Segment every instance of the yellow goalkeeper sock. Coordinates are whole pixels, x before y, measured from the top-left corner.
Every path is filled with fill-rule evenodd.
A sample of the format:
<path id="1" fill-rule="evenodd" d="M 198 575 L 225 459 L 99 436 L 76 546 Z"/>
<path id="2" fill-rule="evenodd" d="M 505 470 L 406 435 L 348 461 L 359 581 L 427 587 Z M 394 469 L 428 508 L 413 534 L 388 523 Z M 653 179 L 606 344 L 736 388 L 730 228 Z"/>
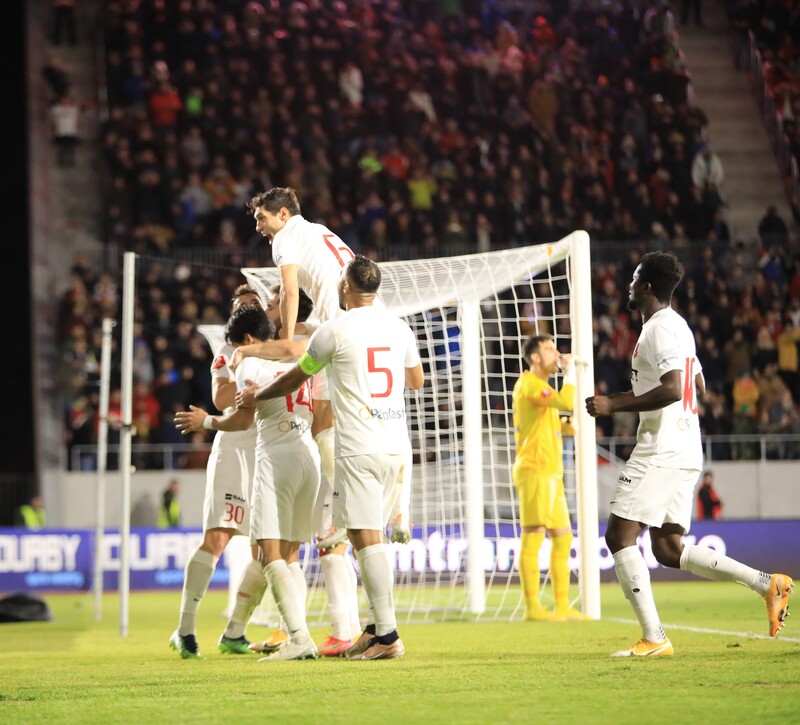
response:
<path id="1" fill-rule="evenodd" d="M 552 581 L 556 612 L 569 610 L 569 592 L 570 578 L 569 559 L 573 538 L 573 534 L 569 534 L 553 537 L 551 541 L 550 574 Z"/>
<path id="2" fill-rule="evenodd" d="M 542 609 L 538 598 L 540 581 L 539 552 L 545 535 L 544 531 L 533 533 L 521 533 L 521 546 L 519 564 L 520 576 L 526 607 L 526 613 L 529 617 Z"/>

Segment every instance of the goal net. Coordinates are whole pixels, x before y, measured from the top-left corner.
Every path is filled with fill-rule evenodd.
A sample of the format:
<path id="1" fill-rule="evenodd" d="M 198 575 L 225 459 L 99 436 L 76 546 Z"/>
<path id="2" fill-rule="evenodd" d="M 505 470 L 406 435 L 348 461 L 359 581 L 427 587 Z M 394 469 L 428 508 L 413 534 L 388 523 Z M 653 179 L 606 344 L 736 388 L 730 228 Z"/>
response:
<path id="1" fill-rule="evenodd" d="M 389 544 L 395 575 L 395 599 L 399 621 L 441 621 L 449 619 L 521 619 L 524 608 L 518 573 L 520 523 L 516 495 L 511 476 L 514 448 L 511 392 L 522 370 L 521 345 L 531 334 L 552 333 L 561 352 L 572 352 L 578 363 L 576 411 L 565 423 L 575 434 L 565 436 L 565 483 L 575 535 L 570 562 L 574 580 L 570 598 L 593 618 L 600 618 L 599 587 L 597 486 L 594 420 L 583 411 L 582 401 L 593 389 L 590 259 L 588 234 L 578 231 L 556 243 L 464 256 L 382 263 L 381 297 L 387 306 L 405 319 L 415 332 L 427 377 L 420 391 L 406 391 L 414 460 L 409 512 L 413 537 L 409 544 Z M 315 549 L 305 546 L 303 560 L 309 584 L 308 624 L 327 626 L 327 600 Z M 242 273 L 265 300 L 268 288 L 280 280 L 276 268 L 244 268 Z M 253 619 L 265 624 L 278 623 L 274 610 L 264 605 Z M 550 550 L 547 538 L 540 551 L 540 571 L 547 581 Z M 543 605 L 552 607 L 551 587 L 542 586 Z M 231 597 L 240 578 L 231 572 Z"/>

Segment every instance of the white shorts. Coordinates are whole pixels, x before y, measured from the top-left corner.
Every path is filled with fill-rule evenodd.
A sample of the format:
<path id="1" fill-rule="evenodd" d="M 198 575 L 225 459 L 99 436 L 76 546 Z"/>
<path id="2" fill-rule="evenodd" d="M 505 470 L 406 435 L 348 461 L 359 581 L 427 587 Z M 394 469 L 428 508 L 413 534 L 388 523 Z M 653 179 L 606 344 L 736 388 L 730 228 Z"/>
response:
<path id="1" fill-rule="evenodd" d="M 339 528 L 377 530 L 384 530 L 388 522 L 388 518 L 401 489 L 407 457 L 400 454 L 373 454 L 337 458 L 335 462 L 334 490 L 333 495 L 333 525 Z"/>
<path id="2" fill-rule="evenodd" d="M 256 438 L 255 426 L 247 431 L 235 432 L 217 432 L 214 438 L 206 470 L 206 484 L 203 509 L 204 531 L 215 528 L 236 529 L 239 534 L 248 536 L 250 532 L 249 504 L 254 466 Z"/>
<path id="3" fill-rule="evenodd" d="M 312 395 L 312 400 L 330 400 L 327 372 L 325 368 L 313 375 L 311 387 Z"/>
<path id="4" fill-rule="evenodd" d="M 610 513 L 622 518 L 658 528 L 667 523 L 678 524 L 688 533 L 691 523 L 694 498 L 694 489 L 701 471 L 690 469 L 664 468 L 651 464 L 648 459 L 630 458 L 621 471 L 609 509 Z"/>
<path id="5" fill-rule="evenodd" d="M 320 467 L 319 456 L 316 445 L 301 447 L 298 451 L 259 456 L 256 461 L 253 498 L 251 514 L 252 540 L 272 539 L 298 542 L 311 540 L 312 528 L 312 514 L 320 482 Z"/>

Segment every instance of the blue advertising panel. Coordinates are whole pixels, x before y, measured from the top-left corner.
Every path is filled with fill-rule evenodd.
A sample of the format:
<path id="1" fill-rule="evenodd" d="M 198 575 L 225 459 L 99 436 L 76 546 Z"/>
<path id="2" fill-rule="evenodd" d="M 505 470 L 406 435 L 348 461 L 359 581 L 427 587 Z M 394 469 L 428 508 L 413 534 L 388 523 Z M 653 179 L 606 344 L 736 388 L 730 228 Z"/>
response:
<path id="1" fill-rule="evenodd" d="M 55 530 L 32 531 L 16 528 L 0 528 L 0 593 L 20 591 L 88 591 L 93 577 L 94 532 L 87 530 Z M 759 569 L 798 576 L 800 572 L 800 552 L 795 544 L 800 538 L 800 520 L 759 520 L 755 521 L 696 521 L 684 541 L 709 547 Z M 135 529 L 131 531 L 130 554 L 130 585 L 132 590 L 178 589 L 182 584 L 185 564 L 203 538 L 200 529 Z M 407 545 L 392 544 L 394 567 L 400 573 L 441 576 L 462 574 L 465 570 L 466 535 L 458 526 L 413 530 L 413 540 Z M 519 547 L 518 531 L 511 525 L 486 525 L 483 552 L 485 570 L 517 576 Z M 120 533 L 110 529 L 103 539 L 104 590 L 117 590 L 120 564 Z M 646 531 L 638 542 L 655 581 L 693 579 L 692 574 L 659 566 L 652 554 L 649 535 Z M 605 545 L 602 526 L 597 543 L 602 581 L 614 580 L 613 559 Z M 212 578 L 211 587 L 227 588 L 229 572 L 223 555 Z M 546 539 L 540 554 L 540 568 L 545 571 L 549 562 L 549 543 Z M 576 537 L 570 564 L 576 570 L 578 542 Z M 315 551 L 309 565 L 316 567 Z"/>

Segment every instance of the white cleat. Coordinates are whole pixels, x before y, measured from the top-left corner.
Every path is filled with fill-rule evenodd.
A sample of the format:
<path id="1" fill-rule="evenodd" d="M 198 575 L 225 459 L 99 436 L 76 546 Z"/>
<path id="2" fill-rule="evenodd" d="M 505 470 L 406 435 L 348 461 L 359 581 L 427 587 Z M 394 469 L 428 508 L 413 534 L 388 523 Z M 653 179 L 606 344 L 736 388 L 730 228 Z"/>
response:
<path id="1" fill-rule="evenodd" d="M 319 656 L 317 648 L 313 641 L 309 638 L 307 642 L 300 644 L 289 641 L 280 649 L 266 657 L 261 658 L 257 661 L 260 663 L 266 662 L 298 660 L 315 659 Z"/>

